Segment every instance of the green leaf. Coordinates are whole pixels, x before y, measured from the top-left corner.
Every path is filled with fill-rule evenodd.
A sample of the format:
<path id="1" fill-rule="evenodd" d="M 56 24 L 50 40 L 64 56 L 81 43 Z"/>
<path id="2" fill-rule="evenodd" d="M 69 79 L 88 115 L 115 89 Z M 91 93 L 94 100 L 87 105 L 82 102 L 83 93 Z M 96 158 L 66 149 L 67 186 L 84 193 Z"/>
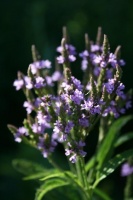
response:
<path id="1" fill-rule="evenodd" d="M 116 168 L 120 165 L 132 155 L 133 155 L 133 149 L 129 149 L 131 150 L 128 150 L 122 153 L 117 155 L 106 163 L 105 163 L 103 167 L 99 172 L 98 177 L 95 183 L 94 182 L 94 187 L 96 187 L 96 186 L 100 181 L 104 179 L 113 172 L 114 172 Z"/>
<path id="2" fill-rule="evenodd" d="M 110 152 L 110 150 L 113 151 L 114 147 L 114 145 L 118 137 L 119 133 L 121 129 L 129 120 L 133 119 L 133 116 L 125 116 L 123 117 L 122 117 L 118 119 L 113 123 L 109 129 L 109 130 L 102 143 L 98 150 L 97 159 L 97 160 L 99 164 L 98 163 L 98 168 L 100 168 L 103 164 L 107 158 Z"/>
<path id="3" fill-rule="evenodd" d="M 55 171 L 55 172 L 51 174 L 51 173 L 47 175 L 49 176 L 44 176 L 46 177 L 39 179 L 42 181 L 44 181 L 48 179 L 59 177 L 65 177 L 65 173 L 63 172 L 59 172 Z"/>
<path id="4" fill-rule="evenodd" d="M 57 174 L 57 170 L 55 169 L 45 169 L 45 171 L 44 169 L 42 173 L 42 171 L 34 174 L 32 174 L 23 178 L 23 180 L 35 180 L 36 179 L 40 180 L 42 178 L 52 174 L 56 172 Z"/>
<path id="5" fill-rule="evenodd" d="M 34 174 L 40 172 L 45 172 L 46 170 L 44 167 L 34 162 L 22 159 L 14 159 L 12 163 L 14 168 L 21 173 L 25 175 L 29 175 Z"/>
<path id="6" fill-rule="evenodd" d="M 93 190 L 95 194 L 96 194 L 104 200 L 111 200 L 111 199 L 108 195 L 98 188 L 94 188 L 94 190 Z"/>
<path id="7" fill-rule="evenodd" d="M 56 188 L 68 185 L 71 183 L 67 182 L 67 181 L 65 178 L 64 180 L 59 178 L 55 178 L 57 179 L 52 179 L 46 180 L 44 184 L 43 183 L 39 189 L 38 189 L 36 193 L 35 200 L 42 200 L 42 199 L 46 193 Z"/>
<path id="8" fill-rule="evenodd" d="M 132 139 L 133 139 L 133 132 L 128 132 L 130 133 L 126 133 L 119 138 L 118 139 L 115 144 L 115 147 L 117 147 L 126 142 Z"/>
<path id="9" fill-rule="evenodd" d="M 85 168 L 87 173 L 94 165 L 96 160 L 96 158 L 94 156 L 86 163 Z"/>

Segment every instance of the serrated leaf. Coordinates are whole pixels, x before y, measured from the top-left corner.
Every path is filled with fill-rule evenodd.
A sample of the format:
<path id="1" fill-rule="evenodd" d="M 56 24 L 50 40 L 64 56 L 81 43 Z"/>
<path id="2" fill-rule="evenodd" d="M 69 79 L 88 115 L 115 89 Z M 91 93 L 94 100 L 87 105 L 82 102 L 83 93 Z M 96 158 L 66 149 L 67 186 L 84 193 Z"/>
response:
<path id="1" fill-rule="evenodd" d="M 116 168 L 131 156 L 133 155 L 133 149 L 129 149 L 131 150 L 128 150 L 122 153 L 117 155 L 106 163 L 105 163 L 103 167 L 99 172 L 98 174 L 99 174 L 97 179 L 95 183 L 94 184 L 95 187 L 100 181 L 104 179 L 109 175 L 114 172 Z"/>
<path id="2" fill-rule="evenodd" d="M 71 184 L 65 180 L 67 179 L 62 180 L 64 179 L 61 179 L 57 178 L 59 179 L 55 178 L 57 179 L 52 179 L 46 180 L 44 184 L 43 183 L 39 189 L 38 189 L 36 193 L 35 200 L 42 200 L 42 199 L 46 193 L 56 188 L 64 186 Z"/>
<path id="3" fill-rule="evenodd" d="M 109 129 L 109 130 L 103 141 L 103 142 L 99 148 L 97 156 L 97 160 L 99 164 L 98 167 L 99 169 L 102 166 L 106 159 L 108 155 L 110 150 L 112 151 L 114 149 L 114 145 L 116 141 L 117 137 L 118 139 L 119 132 L 124 125 L 130 120 L 133 119 L 133 116 L 125 116 L 123 117 L 122 117 L 118 119 L 113 123 Z"/>
<path id="4" fill-rule="evenodd" d="M 133 139 L 133 132 L 128 132 L 130 133 L 126 133 L 119 138 L 118 139 L 115 144 L 114 146 L 117 147 L 126 142 L 132 139 Z"/>
<path id="5" fill-rule="evenodd" d="M 44 173 L 46 169 L 42 166 L 37 163 L 30 161 L 22 159 L 14 159 L 12 163 L 14 168 L 18 171 L 25 175 L 30 175 L 35 173 L 42 172 L 44 171 Z"/>

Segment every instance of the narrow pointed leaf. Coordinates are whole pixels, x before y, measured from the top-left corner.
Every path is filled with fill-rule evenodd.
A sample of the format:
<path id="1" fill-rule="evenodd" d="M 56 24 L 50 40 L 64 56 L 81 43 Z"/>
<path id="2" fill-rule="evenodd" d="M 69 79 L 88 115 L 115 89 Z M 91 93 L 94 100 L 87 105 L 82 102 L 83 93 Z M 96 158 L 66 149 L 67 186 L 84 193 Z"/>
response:
<path id="1" fill-rule="evenodd" d="M 95 183 L 94 184 L 95 187 L 100 181 L 104 179 L 109 175 L 114 172 L 116 168 L 120 165 L 131 156 L 133 155 L 133 149 L 129 149 L 131 150 L 128 150 L 122 153 L 117 155 L 106 163 L 104 164 L 103 168 L 99 171 L 99 175 Z"/>
<path id="2" fill-rule="evenodd" d="M 14 159 L 12 163 L 14 168 L 18 171 L 23 174 L 28 175 L 40 172 L 44 172 L 46 169 L 42 166 L 34 162 L 22 159 Z"/>
<path id="3" fill-rule="evenodd" d="M 95 188 L 94 191 L 94 193 L 98 195 L 101 199 L 106 200 L 111 200 L 111 199 L 108 195 L 98 188 Z"/>
<path id="4" fill-rule="evenodd" d="M 56 188 L 64 186 L 69 185 L 69 182 L 68 182 L 64 179 L 65 180 L 57 178 L 55 179 L 50 179 L 46 181 L 45 182 L 45 183 L 41 185 L 41 187 L 37 190 L 35 198 L 35 200 L 42 200 L 42 199 L 46 193 Z"/>
<path id="5" fill-rule="evenodd" d="M 109 153 L 110 149 L 112 152 L 114 148 L 114 145 L 119 135 L 121 129 L 129 120 L 133 119 L 133 116 L 125 116 L 123 117 L 122 117 L 118 119 L 113 123 L 109 129 L 109 130 L 103 141 L 103 142 L 99 148 L 97 156 L 97 160 L 99 164 L 99 169 L 105 161 L 107 157 L 110 152 Z"/>
<path id="6" fill-rule="evenodd" d="M 128 132 L 130 133 L 126 133 L 119 138 L 118 139 L 115 144 L 115 147 L 117 147 L 126 142 L 132 139 L 133 139 L 133 132 Z"/>

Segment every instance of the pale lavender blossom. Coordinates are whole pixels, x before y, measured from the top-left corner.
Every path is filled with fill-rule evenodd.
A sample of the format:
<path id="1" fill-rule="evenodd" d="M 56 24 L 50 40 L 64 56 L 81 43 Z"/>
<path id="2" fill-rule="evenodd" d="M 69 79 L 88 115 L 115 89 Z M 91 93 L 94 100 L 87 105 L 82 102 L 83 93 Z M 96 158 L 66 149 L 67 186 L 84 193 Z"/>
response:
<path id="1" fill-rule="evenodd" d="M 57 81 L 61 80 L 63 77 L 63 76 L 60 71 L 55 71 L 52 75 L 52 79 L 54 82 Z"/>
<path id="2" fill-rule="evenodd" d="M 19 127 L 17 130 L 17 131 L 14 136 L 15 137 L 15 141 L 19 143 L 22 141 L 22 136 L 28 136 L 28 130 L 24 127 Z"/>
<path id="3" fill-rule="evenodd" d="M 44 87 L 45 83 L 44 85 L 44 78 L 43 78 L 39 76 L 35 78 L 35 85 L 34 83 L 35 88 L 39 88 L 37 89 Z"/>
<path id="4" fill-rule="evenodd" d="M 30 114 L 34 108 L 32 103 L 27 101 L 25 101 L 23 105 L 23 107 L 25 107 L 28 114 Z"/>
<path id="5" fill-rule="evenodd" d="M 73 55 L 77 54 L 76 53 L 76 49 L 73 45 L 69 44 L 65 44 L 65 47 L 68 52 L 68 54 Z M 63 48 L 64 47 L 61 46 L 57 47 L 56 51 L 57 49 L 57 52 L 62 53 L 63 49 Z"/>
<path id="6" fill-rule="evenodd" d="M 65 62 L 65 58 L 61 55 L 57 57 L 57 60 L 58 64 L 63 64 Z"/>
<path id="7" fill-rule="evenodd" d="M 87 68 L 88 66 L 88 60 L 87 59 L 83 59 L 81 63 L 81 68 L 84 72 Z"/>
<path id="8" fill-rule="evenodd" d="M 37 61 L 33 63 L 32 63 L 29 65 L 32 73 L 33 75 L 37 73 L 38 69 L 42 69 L 47 68 L 47 69 L 51 68 L 51 62 L 48 60 L 39 60 L 41 61 Z"/>
<path id="9" fill-rule="evenodd" d="M 31 127 L 33 132 L 39 134 L 43 134 L 45 129 L 45 126 L 42 124 L 38 125 L 40 124 L 35 123 L 34 124 L 33 123 Z"/>
<path id="10" fill-rule="evenodd" d="M 122 165 L 121 172 L 121 176 L 129 176 L 129 175 L 133 174 L 133 166 L 128 164 L 129 163 L 125 163 Z"/>
<path id="11" fill-rule="evenodd" d="M 33 84 L 31 78 L 27 76 L 24 77 L 25 87 L 28 89 L 32 89 L 33 88 Z"/>
<path id="12" fill-rule="evenodd" d="M 84 96 L 82 92 L 77 89 L 76 89 L 73 94 L 74 95 L 70 95 L 71 100 L 72 100 L 75 104 L 80 105 L 81 102 L 84 98 Z"/>
<path id="13" fill-rule="evenodd" d="M 100 46 L 96 44 L 92 44 L 91 47 L 91 52 L 94 52 L 101 51 L 101 47 Z"/>
<path id="14" fill-rule="evenodd" d="M 15 80 L 13 84 L 14 87 L 16 87 L 16 90 L 21 90 L 19 89 L 23 88 L 24 84 L 24 81 L 21 79 L 17 79 L 19 80 Z"/>

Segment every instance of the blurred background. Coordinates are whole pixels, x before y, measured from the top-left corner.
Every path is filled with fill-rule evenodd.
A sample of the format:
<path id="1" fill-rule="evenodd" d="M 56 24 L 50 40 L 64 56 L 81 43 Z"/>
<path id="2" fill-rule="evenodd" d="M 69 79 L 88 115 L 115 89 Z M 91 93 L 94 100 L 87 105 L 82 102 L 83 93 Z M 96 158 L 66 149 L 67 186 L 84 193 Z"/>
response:
<path id="1" fill-rule="evenodd" d="M 12 85 L 14 80 L 16 79 L 17 71 L 19 70 L 25 73 L 29 64 L 32 62 L 31 51 L 31 45 L 35 43 L 43 59 L 50 59 L 54 66 L 55 52 L 56 47 L 60 45 L 62 34 L 62 26 L 67 26 L 71 42 L 76 47 L 78 52 L 84 51 L 84 33 L 88 33 L 91 39 L 95 40 L 98 26 L 102 26 L 104 33 L 108 35 L 112 51 L 114 51 L 117 45 L 122 45 L 122 56 L 127 64 L 123 68 L 123 80 L 127 90 L 133 86 L 133 0 L 115 0 L 110 1 L 102 0 L 55 0 L 0 0 L 0 94 L 0 171 L 0 200 L 33 200 L 35 191 L 37 186 L 31 182 L 22 180 L 22 175 L 15 171 L 12 165 L 12 160 L 15 158 L 24 158 L 39 162 L 47 166 L 49 165 L 42 157 L 39 152 L 31 148 L 24 144 L 16 144 L 12 135 L 7 128 L 8 123 L 18 126 L 22 126 L 22 121 L 26 115 L 26 113 L 22 106 L 25 99 L 21 91 L 20 92 L 16 92 Z M 102 184 L 109 192 L 114 200 L 122 199 L 122 192 L 117 192 L 124 187 L 125 179 L 121 179 L 119 170 L 111 177 L 111 181 Z M 81 70 L 75 66 L 75 75 L 80 79 Z M 113 181 L 115 177 L 115 182 Z"/>

